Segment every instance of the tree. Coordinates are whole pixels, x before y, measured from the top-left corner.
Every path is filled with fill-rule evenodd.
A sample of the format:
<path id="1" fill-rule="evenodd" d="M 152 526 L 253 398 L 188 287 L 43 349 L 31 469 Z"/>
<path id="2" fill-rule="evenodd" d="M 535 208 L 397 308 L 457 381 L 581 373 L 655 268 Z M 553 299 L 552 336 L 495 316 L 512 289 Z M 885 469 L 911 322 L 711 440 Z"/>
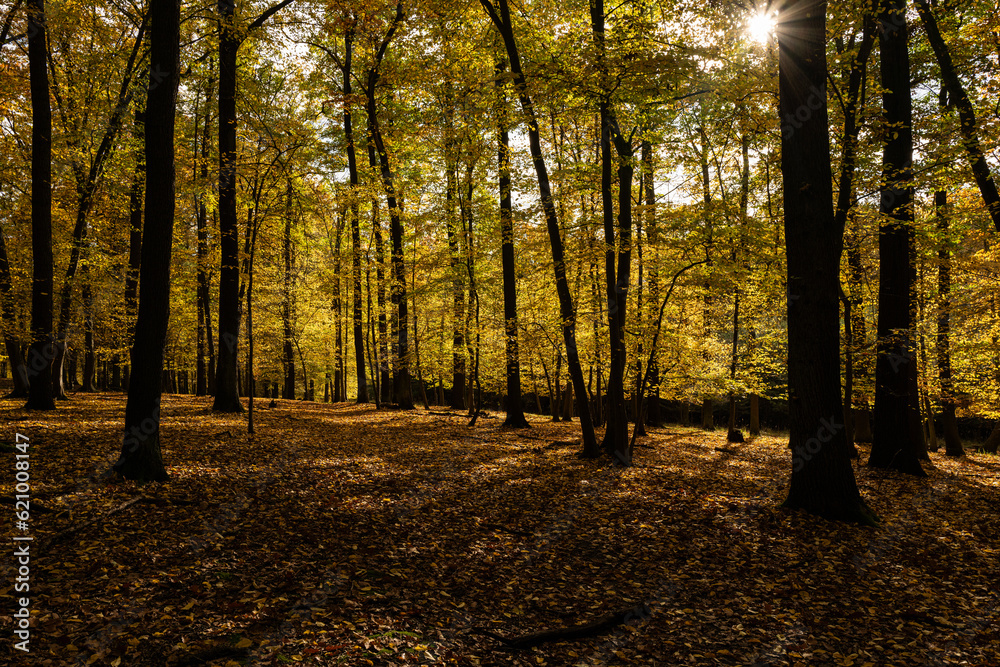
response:
<path id="1" fill-rule="evenodd" d="M 404 19 L 402 2 L 398 2 L 392 23 L 377 49 L 373 63 L 367 72 L 365 93 L 372 145 L 378 158 L 377 165 L 385 192 L 390 218 L 390 231 L 392 283 L 390 291 L 391 301 L 395 307 L 397 316 L 395 366 L 393 370 L 393 387 L 396 404 L 405 409 L 413 409 L 413 404 L 410 383 L 408 352 L 408 307 L 406 291 L 406 278 L 404 265 L 402 211 L 397 195 L 389 155 L 378 118 L 376 99 L 376 89 L 381 76 L 380 66 L 392 39 Z"/>
<path id="2" fill-rule="evenodd" d="M 28 351 L 29 387 L 26 410 L 54 410 L 51 363 L 56 355 L 52 336 L 53 272 L 52 234 L 51 127 L 51 114 L 46 56 L 46 18 L 44 0 L 29 0 L 27 5 L 28 15 L 28 50 L 31 104 L 32 108 L 31 172 L 32 266 L 32 296 L 31 317 L 32 341 Z"/>
<path id="3" fill-rule="evenodd" d="M 586 406 L 587 390 L 580 364 L 576 335 L 576 314 L 566 275 L 566 260 L 556 208 L 553 201 L 546 165 L 542 153 L 537 117 L 527 87 L 527 82 L 521 66 L 520 54 L 515 39 L 507 0 L 497 0 L 496 6 L 489 0 L 479 0 L 504 41 L 514 85 L 528 126 L 529 145 L 532 161 L 535 169 L 550 243 L 564 339 L 570 373 L 575 393 L 579 398 L 582 406 Z M 597 457 L 599 451 L 589 410 L 581 409 L 580 416 L 584 456 Z"/>
<path id="4" fill-rule="evenodd" d="M 221 262 L 220 272 L 218 330 L 218 358 L 215 376 L 216 388 L 213 410 L 224 412 L 243 412 L 237 381 L 238 337 L 241 314 L 238 230 L 236 190 L 237 126 L 236 98 L 237 94 L 237 58 L 240 47 L 249 33 L 259 28 L 274 14 L 295 0 L 283 0 L 273 5 L 250 22 L 246 28 L 238 25 L 235 3 L 230 0 L 220 0 L 218 4 L 219 18 L 219 214 Z"/>
<path id="5" fill-rule="evenodd" d="M 839 323 L 839 267 L 843 244 L 843 230 L 834 219 L 826 95 L 826 0 L 792 0 L 780 8 L 777 28 L 779 52 L 779 113 L 783 123 L 781 164 L 783 179 L 788 300 L 788 372 L 790 447 L 793 454 L 791 484 L 784 505 L 833 519 L 873 524 L 877 520 L 860 495 L 851 465 L 844 426 L 840 392 Z"/>
<path id="6" fill-rule="evenodd" d="M 140 271 L 139 304 L 135 337 L 131 352 L 132 377 L 129 386 L 125 418 L 124 439 L 120 456 L 112 469 L 127 479 L 143 481 L 165 481 L 168 477 L 163 465 L 160 443 L 160 402 L 164 349 L 170 313 L 170 275 L 171 253 L 163 251 L 172 247 L 175 202 L 174 131 L 179 74 L 180 0 L 150 0 L 150 64 L 146 114 L 145 147 L 148 180 L 145 193 L 145 214 Z"/>
<path id="7" fill-rule="evenodd" d="M 913 0 L 940 69 L 941 76 L 948 93 L 949 100 L 958 110 L 961 134 L 969 163 L 984 203 L 997 231 L 1000 232 L 1000 194 L 983 151 L 978 135 L 979 129 L 974 108 L 958 74 L 946 44 L 941 34 L 935 14 L 927 0 Z"/>
<path id="8" fill-rule="evenodd" d="M 913 153 L 910 73 L 904 0 L 882 0 L 880 7 L 880 63 L 883 97 L 885 141 L 883 147 L 879 239 L 879 303 L 877 333 L 876 385 L 872 448 L 868 464 L 873 467 L 889 468 L 920 476 L 924 475 L 918 459 L 926 456 L 920 417 L 914 325 L 914 287 L 917 272 L 914 263 L 914 229 L 912 157 Z"/>
<path id="9" fill-rule="evenodd" d="M 503 286 L 504 331 L 506 368 L 506 417 L 502 426 L 509 428 L 525 428 L 529 426 L 523 411 L 521 392 L 520 359 L 518 335 L 517 286 L 514 247 L 513 213 L 511 203 L 511 162 L 508 126 L 508 114 L 504 76 L 506 65 L 501 59 L 496 66 L 498 145 L 498 172 L 500 199 L 501 251 Z"/>

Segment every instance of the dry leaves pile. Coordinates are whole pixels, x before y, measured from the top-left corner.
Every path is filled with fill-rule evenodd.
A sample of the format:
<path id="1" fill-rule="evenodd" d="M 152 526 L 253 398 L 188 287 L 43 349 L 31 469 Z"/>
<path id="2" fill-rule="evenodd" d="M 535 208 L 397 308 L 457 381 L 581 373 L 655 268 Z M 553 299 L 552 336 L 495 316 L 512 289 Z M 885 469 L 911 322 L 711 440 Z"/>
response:
<path id="1" fill-rule="evenodd" d="M 636 468 L 576 459 L 578 426 L 533 419 L 530 431 L 500 431 L 500 419 L 483 419 L 471 430 L 464 415 L 444 411 L 376 412 L 373 407 L 282 402 L 257 412 L 258 436 L 247 438 L 243 418 L 212 415 L 204 398 L 166 396 L 163 411 L 164 458 L 172 478 L 167 484 L 99 483 L 95 478 L 116 458 L 125 400 L 117 394 L 80 395 L 53 414 L 25 413 L 16 401 L 0 401 L 1 441 L 12 442 L 15 430 L 31 437 L 33 630 L 29 657 L 13 649 L 10 615 L 5 616 L 0 662 L 36 665 L 462 665 L 999 665 L 998 458 L 975 454 L 957 462 L 935 454 L 928 481 L 855 468 L 864 493 L 884 521 L 877 530 L 836 524 L 780 509 L 791 458 L 779 438 L 763 437 L 724 453 L 724 434 L 667 426 L 640 440 Z M 601 635 L 513 651 L 496 638 L 580 625 L 639 604 L 646 609 Z M 13 515 L 13 450 L 6 444 L 1 482 L 8 516 Z M 12 608 L 14 559 L 9 550 L 3 561 L 3 606 Z"/>

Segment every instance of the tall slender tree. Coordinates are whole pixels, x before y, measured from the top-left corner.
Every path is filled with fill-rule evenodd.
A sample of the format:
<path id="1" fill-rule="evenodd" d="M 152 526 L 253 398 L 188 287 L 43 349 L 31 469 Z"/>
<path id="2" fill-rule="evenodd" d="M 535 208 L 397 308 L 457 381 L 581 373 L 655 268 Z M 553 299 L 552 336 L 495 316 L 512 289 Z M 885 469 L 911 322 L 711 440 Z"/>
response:
<path id="1" fill-rule="evenodd" d="M 145 213 L 140 271 L 139 304 L 135 337 L 131 352 L 132 377 L 129 386 L 125 415 L 124 439 L 120 455 L 112 469 L 129 480 L 165 481 L 168 477 L 162 461 L 160 431 L 161 380 L 170 307 L 170 271 L 175 203 L 174 129 L 179 77 L 180 0 L 150 0 L 150 76 L 148 86 L 145 146 L 148 180 L 145 195 Z"/>
<path id="2" fill-rule="evenodd" d="M 511 167 L 509 133 L 508 129 L 509 117 L 505 92 L 505 78 L 506 62 L 499 60 L 496 66 L 498 145 L 498 173 L 500 197 L 501 253 L 505 326 L 506 380 L 506 416 L 503 426 L 507 428 L 524 428 L 530 427 L 524 415 L 521 393 L 520 360 L 518 335 L 517 284 L 514 245 L 513 215 L 511 197 Z"/>
<path id="3" fill-rule="evenodd" d="M 916 342 L 914 332 L 914 293 L 916 280 L 914 227 L 912 158 L 913 152 L 910 71 L 905 0 L 881 0 L 879 16 L 880 62 L 885 135 L 883 147 L 879 237 L 879 302 L 877 332 L 876 384 L 872 448 L 869 460 L 869 466 L 893 469 L 920 476 L 924 475 L 918 459 L 926 456 L 917 389 Z"/>
<path id="4" fill-rule="evenodd" d="M 542 152 L 537 116 L 527 88 L 527 81 L 522 68 L 519 50 L 515 38 L 507 0 L 479 0 L 502 38 L 506 49 L 514 87 L 517 93 L 523 113 L 526 117 L 530 152 L 535 170 L 551 248 L 563 333 L 569 368 L 575 392 L 582 406 L 586 406 L 588 393 L 579 359 L 579 353 L 576 338 L 576 313 L 566 274 L 566 262 L 561 230 L 559 226 L 557 212 L 553 199 L 546 165 Z M 589 409 L 583 409 L 579 412 L 583 444 L 583 455 L 594 458 L 600 454 Z"/>
<path id="5" fill-rule="evenodd" d="M 241 315 L 239 248 L 236 192 L 237 156 L 237 63 L 239 49 L 249 33 L 259 28 L 274 14 L 295 0 L 283 0 L 271 6 L 244 27 L 238 20 L 235 3 L 231 0 L 218 0 L 219 24 L 219 188 L 218 197 L 221 262 L 219 286 L 218 347 L 217 367 L 215 375 L 216 389 L 213 409 L 222 412 L 242 412 L 237 380 L 238 338 Z"/>

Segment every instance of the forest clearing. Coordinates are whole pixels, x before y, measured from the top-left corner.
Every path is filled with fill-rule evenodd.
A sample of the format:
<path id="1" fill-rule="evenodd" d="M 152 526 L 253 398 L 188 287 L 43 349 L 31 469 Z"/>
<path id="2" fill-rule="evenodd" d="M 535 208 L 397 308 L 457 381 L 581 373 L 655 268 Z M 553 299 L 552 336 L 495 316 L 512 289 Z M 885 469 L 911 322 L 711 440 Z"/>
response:
<path id="1" fill-rule="evenodd" d="M 1 647 L 5 664 L 18 665 L 719 665 L 997 665 L 1000 648 L 997 541 L 1000 462 L 995 455 L 969 453 L 960 460 L 934 454 L 927 481 L 856 465 L 859 485 L 884 522 L 877 528 L 830 522 L 778 507 L 786 494 L 787 436 L 764 435 L 737 446 L 725 442 L 725 432 L 666 425 L 641 438 L 633 467 L 580 459 L 577 426 L 530 415 L 531 430 L 500 430 L 501 416 L 491 414 L 469 429 L 467 416 L 444 408 L 411 412 L 278 400 L 277 407 L 260 409 L 258 434 L 249 439 L 238 417 L 214 414 L 205 398 L 165 395 L 162 421 L 171 478 L 167 484 L 103 483 L 93 480 L 117 455 L 124 403 L 121 394 L 77 395 L 56 414 L 27 413 L 13 400 L 0 400 L 0 419 L 32 437 L 33 627 L 31 656 L 17 656 L 8 642 Z M 508 639 L 544 630 L 581 625 L 636 606 L 645 609 L 604 634 L 513 650 L 480 629 Z M 12 458 L 10 443 L 3 443 L 6 468 Z"/>

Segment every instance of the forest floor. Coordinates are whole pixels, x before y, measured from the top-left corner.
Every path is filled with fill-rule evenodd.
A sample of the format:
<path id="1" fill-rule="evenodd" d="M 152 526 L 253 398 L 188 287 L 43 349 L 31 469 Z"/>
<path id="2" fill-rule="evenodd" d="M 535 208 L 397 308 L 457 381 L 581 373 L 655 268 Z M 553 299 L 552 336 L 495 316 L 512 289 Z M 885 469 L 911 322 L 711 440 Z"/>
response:
<path id="1" fill-rule="evenodd" d="M 579 426 L 532 416 L 529 431 L 503 431 L 499 414 L 468 428 L 466 415 L 445 410 L 375 411 L 374 407 L 279 401 L 273 410 L 258 400 L 256 437 L 246 436 L 245 417 L 212 415 L 207 398 L 165 396 L 162 429 L 169 482 L 142 485 L 96 481 L 118 455 L 125 400 L 118 394 L 77 395 L 54 413 L 26 413 L 20 401 L 0 400 L 4 508 L 13 514 L 15 431 L 30 438 L 30 562 L 31 654 L 15 651 L 10 612 L 4 611 L 0 663 L 12 665 L 76 665 L 153 666 L 321 664 L 326 665 L 1000 665 L 1000 501 L 1000 458 L 977 453 L 956 461 L 934 453 L 926 481 L 855 467 L 861 490 L 883 521 L 877 529 L 832 523 L 780 508 L 791 471 L 785 439 L 763 436 L 743 445 L 726 445 L 723 434 L 667 425 L 640 439 L 634 468 L 577 459 Z M 602 635 L 517 650 L 496 639 L 585 624 L 638 605 L 622 624 Z M 14 610 L 15 558 L 7 547 L 1 570 L 2 607 Z M 8 545 L 19 534 L 5 518 Z"/>

